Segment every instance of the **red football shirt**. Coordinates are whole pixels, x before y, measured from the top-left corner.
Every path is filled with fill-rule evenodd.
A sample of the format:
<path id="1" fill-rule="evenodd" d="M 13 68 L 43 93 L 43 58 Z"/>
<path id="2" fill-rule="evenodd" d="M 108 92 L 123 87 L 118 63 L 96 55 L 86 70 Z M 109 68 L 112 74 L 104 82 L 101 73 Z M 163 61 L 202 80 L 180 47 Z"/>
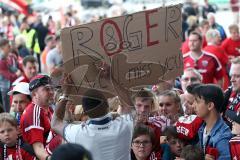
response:
<path id="1" fill-rule="evenodd" d="M 52 115 L 53 111 L 52 112 L 51 108 L 44 108 L 37 105 L 33 103 L 32 103 L 30 104 L 29 104 L 23 113 L 21 117 L 20 126 L 23 138 L 24 141 L 32 145 L 32 144 L 36 142 L 40 142 L 46 145 L 46 141 L 51 128 L 50 122 L 51 122 Z"/>
<path id="2" fill-rule="evenodd" d="M 239 135 L 234 137 L 229 141 L 230 145 L 231 156 L 232 158 L 230 159 L 235 160 L 240 160 L 240 137 Z"/>
<path id="3" fill-rule="evenodd" d="M 203 50 L 209 53 L 211 53 L 215 55 L 219 60 L 222 66 L 223 77 L 224 81 L 223 88 L 224 90 L 228 88 L 230 83 L 226 67 L 227 67 L 228 61 L 229 63 L 228 57 L 225 52 L 220 46 L 213 45 L 210 45 L 206 46 Z"/>
<path id="4" fill-rule="evenodd" d="M 20 148 L 20 152 L 18 151 L 16 146 L 10 147 L 6 147 L 6 151 L 4 151 L 4 144 L 1 144 L 0 147 L 0 152 L 1 156 L 0 160 L 2 158 L 4 160 L 4 156 L 10 160 L 33 160 L 35 159 L 34 152 L 30 145 L 26 145 L 22 143 Z M 6 152 L 6 155 L 4 155 L 4 152 Z M 28 147 L 28 151 L 26 150 Z"/>
<path id="5" fill-rule="evenodd" d="M 154 145 L 155 149 L 153 150 L 156 150 L 160 148 L 160 140 L 161 132 L 161 128 L 160 128 L 154 124 L 150 122 L 148 122 L 144 124 L 153 129 L 155 136 L 155 138 L 156 140 Z"/>
<path id="6" fill-rule="evenodd" d="M 240 56 L 240 53 L 236 50 L 240 49 L 240 39 L 236 41 L 234 41 L 230 38 L 225 39 L 222 43 L 221 46 L 224 50 L 228 56 Z"/>
<path id="7" fill-rule="evenodd" d="M 223 76 L 222 67 L 218 59 L 215 55 L 203 51 L 201 56 L 196 60 L 191 56 L 191 52 L 189 52 L 183 55 L 184 61 L 184 69 L 189 68 L 194 68 L 198 70 L 199 72 L 203 77 L 203 83 L 207 84 L 208 83 L 213 83 L 215 78 L 218 80 L 222 78 Z"/>

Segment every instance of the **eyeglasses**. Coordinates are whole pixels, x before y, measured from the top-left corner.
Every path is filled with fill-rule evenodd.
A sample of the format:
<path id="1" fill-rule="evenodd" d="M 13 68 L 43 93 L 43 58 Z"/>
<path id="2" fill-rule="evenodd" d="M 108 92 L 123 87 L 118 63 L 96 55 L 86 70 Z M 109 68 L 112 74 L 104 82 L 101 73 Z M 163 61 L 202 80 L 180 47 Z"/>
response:
<path id="1" fill-rule="evenodd" d="M 188 81 L 192 82 L 195 82 L 199 80 L 197 77 L 184 77 L 181 79 L 185 82 L 190 82 Z"/>
<path id="2" fill-rule="evenodd" d="M 137 140 L 132 142 L 135 147 L 140 147 L 142 144 L 142 146 L 146 146 L 151 144 L 151 141 L 139 141 Z"/>

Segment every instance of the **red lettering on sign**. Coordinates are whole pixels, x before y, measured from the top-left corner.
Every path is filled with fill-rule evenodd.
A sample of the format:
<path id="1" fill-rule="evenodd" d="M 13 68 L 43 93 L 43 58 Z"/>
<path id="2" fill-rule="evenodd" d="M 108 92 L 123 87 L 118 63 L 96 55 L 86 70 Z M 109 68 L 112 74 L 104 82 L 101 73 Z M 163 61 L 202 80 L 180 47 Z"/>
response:
<path id="1" fill-rule="evenodd" d="M 145 12 L 146 23 L 147 35 L 147 46 L 151 46 L 159 43 L 159 42 L 158 40 L 154 41 L 151 41 L 150 36 L 150 29 L 158 26 L 158 24 L 155 24 L 157 23 L 151 25 L 150 22 L 149 18 L 150 20 L 150 15 L 153 14 L 153 13 L 158 11 L 158 9 L 153 9 L 155 10 L 150 10 Z"/>
<path id="2" fill-rule="evenodd" d="M 121 31 L 116 23 L 112 20 L 105 20 L 103 24 L 101 26 L 100 35 L 100 39 L 101 45 L 103 48 L 105 52 L 108 56 L 112 56 L 113 55 L 121 52 L 123 48 L 121 44 L 122 44 L 121 41 L 122 43 L 122 38 Z M 117 34 L 112 33 L 114 34 L 112 36 L 113 36 L 117 35 L 119 39 L 119 43 L 115 45 L 119 45 L 118 50 L 114 52 L 109 52 L 109 51 L 106 46 L 104 39 L 104 27 L 107 23 L 108 24 L 112 25 L 115 29 L 117 33 Z M 110 37 L 112 38 L 114 37 L 112 37 Z"/>

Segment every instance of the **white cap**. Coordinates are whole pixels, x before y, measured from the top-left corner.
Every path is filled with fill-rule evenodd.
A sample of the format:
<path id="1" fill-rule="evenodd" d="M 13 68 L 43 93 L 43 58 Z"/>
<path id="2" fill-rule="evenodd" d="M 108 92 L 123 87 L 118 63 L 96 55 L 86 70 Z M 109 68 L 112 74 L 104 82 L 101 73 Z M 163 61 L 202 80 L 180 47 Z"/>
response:
<path id="1" fill-rule="evenodd" d="M 11 91 L 8 92 L 8 95 L 13 95 L 14 92 L 18 92 L 26 95 L 30 95 L 29 87 L 29 83 L 24 82 L 20 82 L 16 84 Z"/>

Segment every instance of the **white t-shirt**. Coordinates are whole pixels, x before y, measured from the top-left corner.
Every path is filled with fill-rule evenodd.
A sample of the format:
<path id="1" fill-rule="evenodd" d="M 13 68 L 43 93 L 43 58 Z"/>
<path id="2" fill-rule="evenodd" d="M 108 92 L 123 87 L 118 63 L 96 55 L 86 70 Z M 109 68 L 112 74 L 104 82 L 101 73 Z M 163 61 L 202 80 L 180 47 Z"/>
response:
<path id="1" fill-rule="evenodd" d="M 84 123 L 76 124 L 70 124 L 65 127 L 64 132 L 64 137 L 68 142 L 80 144 L 89 151 L 90 151 L 94 160 L 131 160 L 130 153 L 131 143 L 133 128 L 133 118 L 129 115 L 123 115 L 112 120 L 111 112 L 103 117 L 90 120 Z M 101 123 L 100 124 L 92 123 L 93 121 Z"/>

